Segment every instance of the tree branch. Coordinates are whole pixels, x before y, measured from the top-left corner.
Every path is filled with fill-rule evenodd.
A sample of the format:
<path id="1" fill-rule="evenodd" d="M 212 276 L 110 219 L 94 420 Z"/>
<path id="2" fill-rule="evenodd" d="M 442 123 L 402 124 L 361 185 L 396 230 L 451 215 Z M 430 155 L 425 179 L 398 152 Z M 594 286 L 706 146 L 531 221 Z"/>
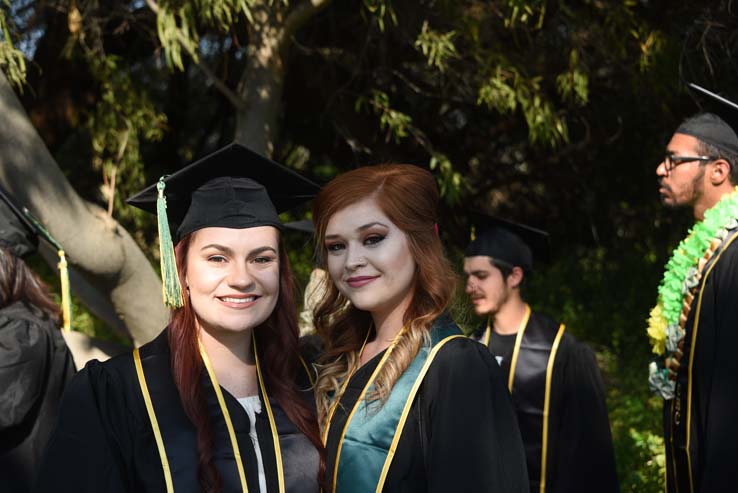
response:
<path id="1" fill-rule="evenodd" d="M 193 53 L 188 47 L 184 36 L 178 27 L 176 30 L 177 35 L 177 39 L 181 45 L 189 55 L 196 67 L 204 73 L 206 77 L 237 110 L 244 108 L 244 103 L 233 90 L 232 90 L 218 77 L 210 67 L 201 60 L 197 53 Z M 146 4 L 154 13 L 158 15 L 160 11 L 159 5 L 153 0 L 146 0 Z"/>

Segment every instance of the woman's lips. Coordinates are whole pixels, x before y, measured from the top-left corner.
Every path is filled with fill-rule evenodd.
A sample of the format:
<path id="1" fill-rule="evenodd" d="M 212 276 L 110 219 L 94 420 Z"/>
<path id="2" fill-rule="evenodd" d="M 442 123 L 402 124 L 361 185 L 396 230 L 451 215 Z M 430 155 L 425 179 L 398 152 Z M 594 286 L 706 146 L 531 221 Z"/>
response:
<path id="1" fill-rule="evenodd" d="M 354 288 L 358 288 L 366 285 L 370 283 L 380 276 L 358 276 L 356 277 L 352 277 L 347 279 L 347 283 L 350 287 Z"/>
<path id="2" fill-rule="evenodd" d="M 253 306 L 260 297 L 255 295 L 245 296 L 224 296 L 216 298 L 223 304 L 228 307 L 238 309 L 245 309 Z"/>

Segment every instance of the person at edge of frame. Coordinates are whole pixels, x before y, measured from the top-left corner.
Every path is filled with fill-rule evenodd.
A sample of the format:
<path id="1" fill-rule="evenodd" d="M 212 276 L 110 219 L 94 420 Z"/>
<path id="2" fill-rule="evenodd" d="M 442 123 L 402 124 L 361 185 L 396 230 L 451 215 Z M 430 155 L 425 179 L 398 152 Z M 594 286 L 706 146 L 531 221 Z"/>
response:
<path id="1" fill-rule="evenodd" d="M 735 118 L 738 114 L 738 105 L 702 90 L 713 98 L 714 112 L 699 113 L 683 121 L 675 131 L 666 147 L 665 157 L 656 167 L 661 201 L 668 208 L 690 208 L 696 222 L 702 221 L 719 209 L 722 201 L 733 202 L 722 217 L 712 217 L 720 222 L 718 235 L 711 239 L 704 255 L 700 255 L 695 270 L 697 282 L 689 286 L 682 302 L 680 337 L 666 363 L 669 378 L 673 386 L 664 404 L 664 424 L 668 493 L 702 493 L 734 490 L 738 484 L 738 428 L 738 400 L 734 397 L 738 377 L 738 360 L 733 352 L 738 345 L 738 240 L 738 136 L 735 130 Z"/>
<path id="2" fill-rule="evenodd" d="M 485 320 L 472 337 L 482 343 L 496 359 L 502 370 L 515 407 L 525 449 L 531 493 L 619 492 L 612 441 L 605 399 L 605 389 L 593 351 L 566 331 L 565 325 L 531 309 L 522 291 L 525 282 L 533 273 L 534 256 L 540 260 L 548 256 L 548 235 L 540 230 L 491 216 L 476 214 L 476 236 L 465 249 L 464 270 L 467 277 L 466 291 L 478 316 Z"/>
<path id="3" fill-rule="evenodd" d="M 40 238 L 51 240 L 1 186 L 0 189 L 0 492 L 29 493 L 41 462 L 42 454 L 57 419 L 62 394 L 75 373 L 74 363 L 61 332 L 62 314 L 45 283 L 29 268 L 24 259 L 38 250 Z"/>

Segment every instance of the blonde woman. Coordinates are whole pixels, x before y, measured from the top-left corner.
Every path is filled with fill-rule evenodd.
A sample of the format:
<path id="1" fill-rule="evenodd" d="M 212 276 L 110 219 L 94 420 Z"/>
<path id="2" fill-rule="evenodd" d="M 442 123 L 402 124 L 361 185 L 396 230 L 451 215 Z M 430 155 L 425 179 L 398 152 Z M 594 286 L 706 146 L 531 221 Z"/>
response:
<path id="1" fill-rule="evenodd" d="M 315 311 L 315 324 L 326 348 L 316 389 L 319 419 L 326 450 L 326 484 L 337 493 L 488 491 L 511 492 L 528 491 L 525 458 L 515 416 L 498 365 L 482 345 L 463 337 L 446 312 L 456 281 L 438 238 L 436 220 L 438 193 L 432 174 L 413 165 L 384 165 L 361 168 L 337 177 L 320 192 L 313 208 L 316 234 L 324 265 L 330 276 L 326 297 Z"/>

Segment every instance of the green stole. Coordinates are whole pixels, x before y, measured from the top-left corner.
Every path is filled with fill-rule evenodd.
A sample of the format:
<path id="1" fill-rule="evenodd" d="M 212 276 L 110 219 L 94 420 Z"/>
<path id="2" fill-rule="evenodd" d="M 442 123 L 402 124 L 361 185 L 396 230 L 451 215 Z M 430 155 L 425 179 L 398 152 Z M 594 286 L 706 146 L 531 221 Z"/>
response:
<path id="1" fill-rule="evenodd" d="M 422 347 L 410 365 L 395 383 L 389 396 L 383 405 L 379 400 L 367 403 L 365 396 L 373 390 L 373 381 L 384 360 L 379 365 L 366 386 L 365 391 L 349 414 L 336 460 L 335 492 L 344 493 L 366 493 L 372 491 L 381 492 L 399 440 L 412 404 L 424 377 L 437 353 L 446 342 L 457 337 L 463 337 L 457 326 L 449 318 L 441 318 L 435 322 L 430 332 L 431 344 Z"/>

